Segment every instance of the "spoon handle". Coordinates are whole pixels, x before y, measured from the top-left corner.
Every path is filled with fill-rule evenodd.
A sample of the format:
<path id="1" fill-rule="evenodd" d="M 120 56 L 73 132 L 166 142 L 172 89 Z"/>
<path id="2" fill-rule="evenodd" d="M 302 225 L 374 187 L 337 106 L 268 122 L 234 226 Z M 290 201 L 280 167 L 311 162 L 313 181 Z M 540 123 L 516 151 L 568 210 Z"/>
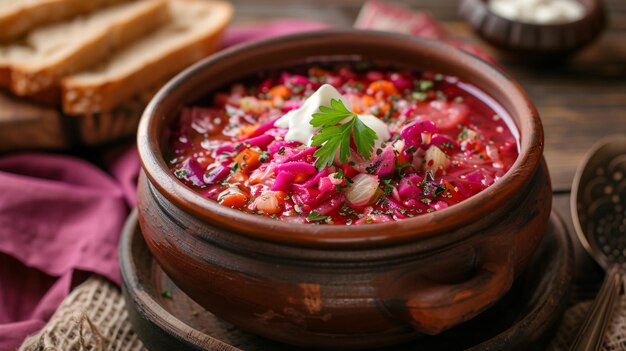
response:
<path id="1" fill-rule="evenodd" d="M 606 329 L 613 313 L 613 308 L 621 287 L 621 277 L 619 267 L 615 265 L 609 268 L 603 283 L 598 294 L 579 331 L 577 336 L 569 351 L 583 351 L 600 350 Z"/>

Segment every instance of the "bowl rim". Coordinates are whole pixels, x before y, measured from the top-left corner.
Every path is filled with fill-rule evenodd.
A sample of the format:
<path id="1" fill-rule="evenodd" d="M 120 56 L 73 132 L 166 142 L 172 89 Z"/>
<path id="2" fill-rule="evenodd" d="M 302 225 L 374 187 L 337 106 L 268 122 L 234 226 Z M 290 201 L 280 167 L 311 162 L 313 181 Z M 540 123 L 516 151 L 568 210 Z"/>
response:
<path id="1" fill-rule="evenodd" d="M 294 246 L 334 248 L 352 248 L 362 246 L 389 246 L 433 237 L 440 233 L 447 232 L 470 225 L 478 218 L 486 217 L 506 204 L 508 200 L 520 197 L 519 192 L 531 179 L 541 161 L 544 141 L 543 128 L 537 111 L 523 88 L 507 74 L 479 58 L 437 41 L 394 33 L 351 29 L 326 29 L 288 35 L 237 45 L 206 58 L 180 73 L 159 90 L 150 102 L 142 115 L 137 134 L 137 145 L 143 170 L 147 176 L 152 191 L 156 191 L 184 211 L 206 222 L 253 239 Z M 506 91 L 513 107 L 519 114 L 520 122 L 525 121 L 524 126 L 516 125 L 519 136 L 519 155 L 509 171 L 496 183 L 475 195 L 449 208 L 398 221 L 360 226 L 318 225 L 290 223 L 249 214 L 220 205 L 203 197 L 185 185 L 173 175 L 163 157 L 160 146 L 161 130 L 157 128 L 159 118 L 156 114 L 162 104 L 174 90 L 179 89 L 196 74 L 212 65 L 253 49 L 295 42 L 304 43 L 309 40 L 338 38 L 342 37 L 389 41 L 436 53 L 438 57 L 490 80 L 502 91 Z M 472 216 L 463 216 L 469 210 L 475 211 Z"/>

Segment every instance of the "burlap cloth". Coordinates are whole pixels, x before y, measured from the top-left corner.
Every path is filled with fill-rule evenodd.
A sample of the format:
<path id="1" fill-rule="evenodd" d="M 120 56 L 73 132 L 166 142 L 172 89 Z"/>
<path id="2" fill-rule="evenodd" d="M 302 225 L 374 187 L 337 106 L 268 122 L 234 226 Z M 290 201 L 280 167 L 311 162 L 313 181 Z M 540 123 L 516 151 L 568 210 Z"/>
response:
<path id="1" fill-rule="evenodd" d="M 102 278 L 92 277 L 73 291 L 63 302 L 44 329 L 37 334 L 27 338 L 19 350 L 58 351 L 76 351 L 80 350 L 105 351 L 135 351 L 146 350 L 134 332 L 128 318 L 123 297 L 119 288 Z M 576 304 L 567 311 L 549 350 L 554 351 L 567 350 L 583 319 L 592 301 L 587 301 Z M 609 351 L 626 350 L 626 299 L 622 299 L 607 333 L 603 349 Z"/>

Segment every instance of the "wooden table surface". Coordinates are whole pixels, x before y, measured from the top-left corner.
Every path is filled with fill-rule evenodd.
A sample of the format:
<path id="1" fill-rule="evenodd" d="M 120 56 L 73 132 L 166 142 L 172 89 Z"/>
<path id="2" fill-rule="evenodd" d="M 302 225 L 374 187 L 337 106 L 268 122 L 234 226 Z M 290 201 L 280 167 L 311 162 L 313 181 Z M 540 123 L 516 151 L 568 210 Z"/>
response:
<path id="1" fill-rule="evenodd" d="M 588 149 L 602 137 L 617 133 L 626 134 L 626 0 L 605 0 L 610 20 L 609 27 L 600 39 L 567 62 L 556 65 L 530 67 L 524 64 L 507 61 L 505 57 L 480 40 L 460 18 L 457 13 L 458 0 L 394 0 L 395 3 L 407 5 L 417 10 L 427 10 L 443 23 L 452 36 L 474 43 L 497 58 L 514 78 L 518 80 L 527 91 L 538 108 L 545 130 L 545 154 L 550 170 L 554 191 L 554 206 L 565 221 L 574 241 L 576 252 L 576 283 L 572 297 L 575 300 L 592 297 L 595 289 L 601 279 L 601 271 L 586 254 L 574 235 L 569 206 L 569 196 L 575 171 Z M 296 17 L 323 21 L 341 27 L 350 27 L 354 21 L 362 4 L 362 0 L 232 0 L 236 10 L 235 24 L 252 23 L 273 18 Z"/>

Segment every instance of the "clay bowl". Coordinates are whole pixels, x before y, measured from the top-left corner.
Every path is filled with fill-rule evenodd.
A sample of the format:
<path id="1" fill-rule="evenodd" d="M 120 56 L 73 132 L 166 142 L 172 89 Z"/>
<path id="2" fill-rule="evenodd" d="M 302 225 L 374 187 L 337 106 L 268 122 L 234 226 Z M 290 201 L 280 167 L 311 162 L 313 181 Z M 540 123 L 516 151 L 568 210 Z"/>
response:
<path id="1" fill-rule="evenodd" d="M 212 313 L 244 330 L 278 341 L 308 347 L 371 348 L 395 344 L 426 334 L 434 335 L 470 319 L 496 302 L 511 286 L 516 276 L 525 267 L 546 231 L 551 208 L 551 186 L 543 157 L 543 133 L 538 114 L 522 88 L 510 78 L 482 61 L 438 42 L 393 34 L 350 30 L 332 30 L 293 35 L 236 47 L 217 54 L 186 70 L 170 82 L 157 94 L 144 113 L 138 132 L 138 146 L 143 168 L 138 190 L 139 223 L 148 247 L 163 269 L 184 292 Z M 185 186 L 171 174 L 162 154 L 167 147 L 168 130 L 182 106 L 192 103 L 225 85 L 262 70 L 288 67 L 305 61 L 363 59 L 432 70 L 460 77 L 493 97 L 511 115 L 520 137 L 520 155 L 510 171 L 492 187 L 459 204 L 440 211 L 402 221 L 354 227 L 292 224 L 243 213 L 211 202 Z"/>
<path id="2" fill-rule="evenodd" d="M 602 0 L 580 0 L 586 8 L 585 16 L 577 21 L 555 24 L 536 24 L 514 21 L 500 16 L 492 12 L 488 6 L 488 0 L 461 0 L 459 11 L 461 16 L 470 23 L 475 31 L 485 40 L 495 46 L 504 50 L 519 60 L 539 60 L 564 58 L 587 45 L 597 38 L 606 26 L 606 15 Z"/>

